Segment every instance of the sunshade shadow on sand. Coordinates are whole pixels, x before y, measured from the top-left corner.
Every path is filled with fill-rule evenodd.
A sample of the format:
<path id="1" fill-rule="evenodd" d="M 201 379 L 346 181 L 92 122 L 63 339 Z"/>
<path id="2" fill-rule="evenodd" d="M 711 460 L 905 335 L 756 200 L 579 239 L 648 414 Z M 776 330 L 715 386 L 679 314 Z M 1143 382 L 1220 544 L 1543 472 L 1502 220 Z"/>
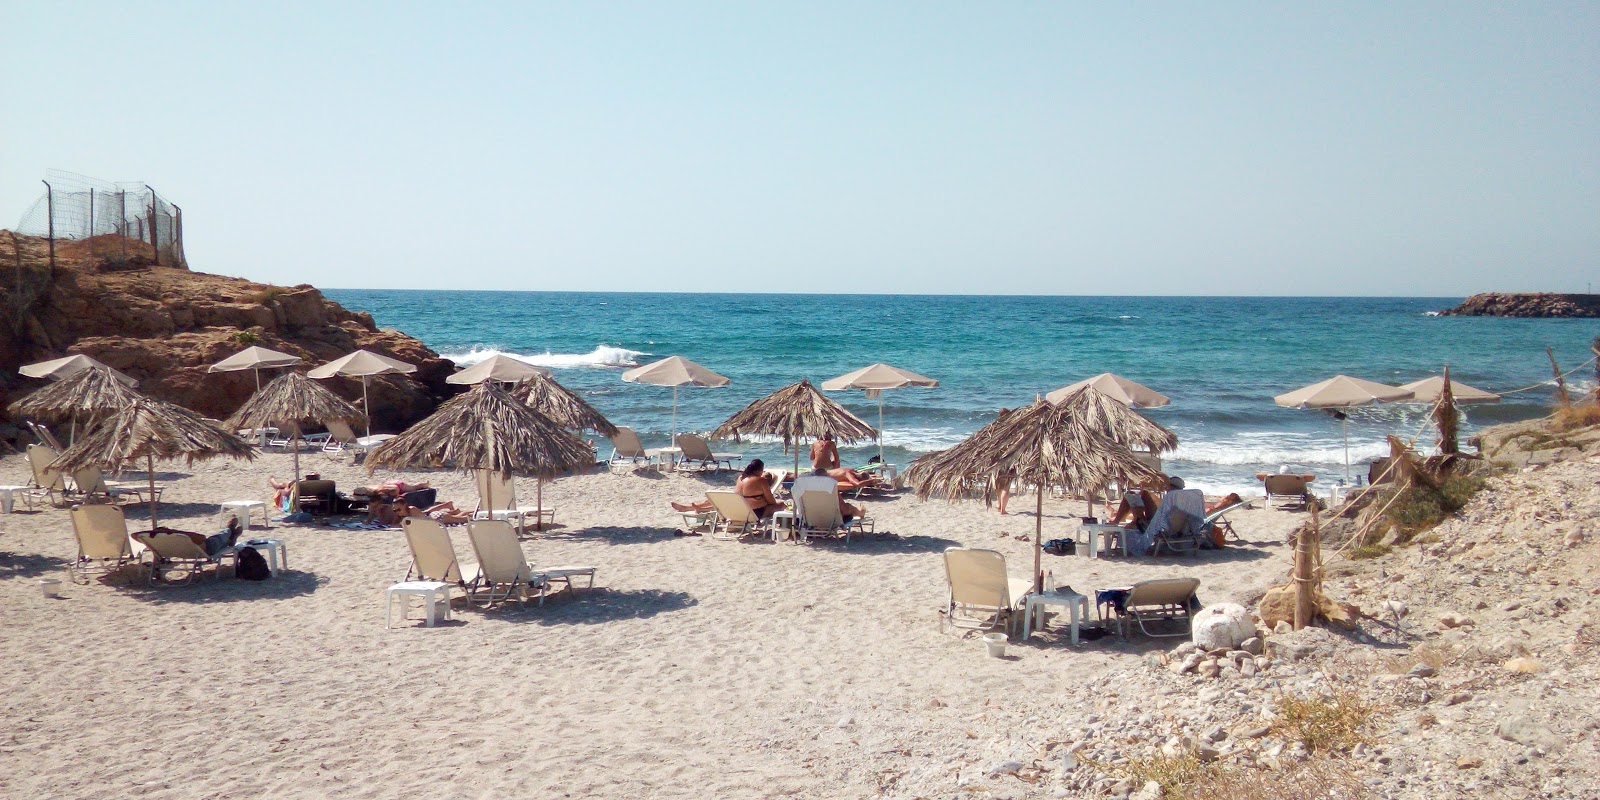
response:
<path id="1" fill-rule="evenodd" d="M 43 556 L 31 554 L 16 554 L 0 551 L 0 580 L 15 578 L 28 578 L 44 576 L 48 573 L 58 572 L 66 569 L 70 559 Z"/>
<path id="2" fill-rule="evenodd" d="M 560 541 L 592 541 L 615 545 L 649 544 L 674 540 L 675 527 L 603 527 L 591 526 L 561 534 Z"/>
<path id="3" fill-rule="evenodd" d="M 599 624 L 626 619 L 647 619 L 663 613 L 679 611 L 698 605 L 698 600 L 687 592 L 650 589 L 619 590 L 602 587 L 589 589 L 580 588 L 574 593 L 562 592 L 548 597 L 542 607 L 532 602 L 523 609 L 510 605 L 501 607 L 512 611 L 503 618 L 511 621 L 533 623 L 547 626 Z"/>
<path id="4" fill-rule="evenodd" d="M 821 546 L 844 555 L 883 555 L 904 554 L 909 552 L 924 553 L 942 553 L 946 548 L 962 546 L 958 541 L 934 536 L 918 535 L 901 536 L 886 532 L 855 535 L 847 542 L 841 537 L 816 540 L 804 546 L 813 547 Z"/>
<path id="5" fill-rule="evenodd" d="M 1189 554 L 1171 554 L 1163 553 L 1157 556 L 1135 556 L 1130 559 L 1142 564 L 1165 566 L 1192 566 L 1209 563 L 1228 563 L 1252 561 L 1269 558 L 1273 555 L 1267 551 L 1244 547 L 1230 546 L 1221 550 L 1207 549 L 1199 551 L 1199 555 Z"/>
<path id="6" fill-rule="evenodd" d="M 224 569 L 220 578 L 207 569 L 205 580 L 187 585 L 147 585 L 147 566 L 141 565 L 134 569 L 123 571 L 120 576 L 103 578 L 102 582 L 123 590 L 123 595 L 155 604 L 178 603 L 217 603 L 280 599 L 309 595 L 327 583 L 327 579 L 312 573 L 286 569 L 274 573 L 272 578 L 264 581 L 247 581 L 234 579 L 230 570 Z"/>
<path id="7" fill-rule="evenodd" d="M 177 503 L 162 501 L 159 505 L 159 521 L 161 525 L 201 533 L 213 533 L 225 527 L 227 522 L 221 515 L 220 502 L 189 502 Z M 122 506 L 126 520 L 142 520 L 148 522 L 150 516 L 148 503 L 130 502 Z M 260 528 L 260 510 L 251 511 L 256 526 Z M 137 532 L 131 525 L 130 532 Z"/>

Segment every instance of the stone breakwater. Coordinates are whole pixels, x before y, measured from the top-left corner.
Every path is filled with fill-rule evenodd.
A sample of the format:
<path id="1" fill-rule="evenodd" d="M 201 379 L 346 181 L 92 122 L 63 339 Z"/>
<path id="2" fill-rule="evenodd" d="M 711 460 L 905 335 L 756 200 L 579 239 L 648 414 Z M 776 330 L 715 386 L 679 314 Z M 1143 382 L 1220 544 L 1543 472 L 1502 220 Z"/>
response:
<path id="1" fill-rule="evenodd" d="M 1439 312 L 1443 316 L 1485 316 L 1539 318 L 1600 318 L 1600 295 L 1589 294 L 1519 293 L 1482 293 L 1471 296 L 1457 307 Z"/>

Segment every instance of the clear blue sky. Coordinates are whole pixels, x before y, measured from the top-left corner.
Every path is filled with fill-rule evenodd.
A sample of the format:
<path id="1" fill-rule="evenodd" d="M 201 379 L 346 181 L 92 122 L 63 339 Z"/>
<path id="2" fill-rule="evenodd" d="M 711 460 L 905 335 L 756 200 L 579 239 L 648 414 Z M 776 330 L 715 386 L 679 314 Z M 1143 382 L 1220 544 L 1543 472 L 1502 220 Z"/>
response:
<path id="1" fill-rule="evenodd" d="M 1439 4 L 707 3 L 304 4 L 130 4 L 9 3 L 0 69 L 0 225 L 12 227 L 37 195 L 47 167 L 150 184 L 182 206 L 192 267 L 277 283 L 343 287 L 1072 294 L 1310 294 L 1459 295 L 1481 290 L 1585 290 L 1600 261 L 1600 3 Z"/>

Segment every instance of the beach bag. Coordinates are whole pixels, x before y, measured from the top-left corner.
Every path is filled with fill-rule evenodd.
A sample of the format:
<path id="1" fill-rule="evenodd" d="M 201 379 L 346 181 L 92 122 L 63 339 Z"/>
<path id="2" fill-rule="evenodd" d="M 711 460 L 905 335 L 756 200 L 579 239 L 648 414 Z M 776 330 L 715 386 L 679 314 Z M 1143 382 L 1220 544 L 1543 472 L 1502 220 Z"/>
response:
<path id="1" fill-rule="evenodd" d="M 1076 542 L 1071 539 L 1055 539 L 1049 541 L 1044 544 L 1042 549 L 1049 554 L 1060 556 L 1069 556 L 1075 554 Z"/>
<path id="2" fill-rule="evenodd" d="M 268 563 L 263 555 L 253 547 L 246 546 L 239 549 L 236 554 L 237 563 L 235 573 L 235 578 L 254 581 L 263 581 L 268 579 L 271 575 Z"/>

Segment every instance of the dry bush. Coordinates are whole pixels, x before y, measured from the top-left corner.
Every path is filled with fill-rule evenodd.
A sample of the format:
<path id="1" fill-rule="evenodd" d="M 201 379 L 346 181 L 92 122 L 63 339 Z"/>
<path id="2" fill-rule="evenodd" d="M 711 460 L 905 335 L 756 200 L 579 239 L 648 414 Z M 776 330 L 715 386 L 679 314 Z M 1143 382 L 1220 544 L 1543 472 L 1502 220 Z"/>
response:
<path id="1" fill-rule="evenodd" d="M 1600 424 L 1600 404 L 1591 401 L 1558 408 L 1554 415 L 1554 426 L 1557 430 L 1568 431 L 1593 425 Z"/>
<path id="2" fill-rule="evenodd" d="M 1090 760 L 1083 762 L 1090 768 L 1119 779 L 1126 779 L 1136 790 L 1142 787 L 1149 781 L 1156 781 L 1162 788 L 1162 798 L 1189 798 L 1189 790 L 1217 768 L 1201 761 L 1191 748 L 1176 756 L 1171 756 L 1160 752 L 1147 756 L 1135 756 L 1120 764 L 1111 764 Z"/>
<path id="3" fill-rule="evenodd" d="M 1399 531 L 1397 542 L 1406 543 L 1418 533 L 1433 528 L 1447 516 L 1465 506 L 1476 492 L 1484 486 L 1485 482 L 1482 478 L 1474 476 L 1454 476 L 1443 480 L 1437 488 L 1418 483 L 1407 487 L 1389 507 L 1385 515 Z"/>
<path id="4" fill-rule="evenodd" d="M 1299 742 L 1312 754 L 1334 754 L 1347 752 L 1358 744 L 1371 743 L 1363 727 L 1376 710 L 1376 704 L 1351 690 L 1339 690 L 1327 695 L 1306 696 L 1282 695 L 1276 701 L 1278 717 L 1272 724 L 1272 733 L 1292 742 Z"/>
<path id="5" fill-rule="evenodd" d="M 1240 800 L 1244 798 L 1272 798 L 1276 800 L 1363 800 L 1377 796 L 1356 771 L 1356 765 L 1344 759 L 1312 758 L 1275 771 L 1249 769 L 1211 770 L 1201 775 L 1183 796 L 1192 800 Z"/>

